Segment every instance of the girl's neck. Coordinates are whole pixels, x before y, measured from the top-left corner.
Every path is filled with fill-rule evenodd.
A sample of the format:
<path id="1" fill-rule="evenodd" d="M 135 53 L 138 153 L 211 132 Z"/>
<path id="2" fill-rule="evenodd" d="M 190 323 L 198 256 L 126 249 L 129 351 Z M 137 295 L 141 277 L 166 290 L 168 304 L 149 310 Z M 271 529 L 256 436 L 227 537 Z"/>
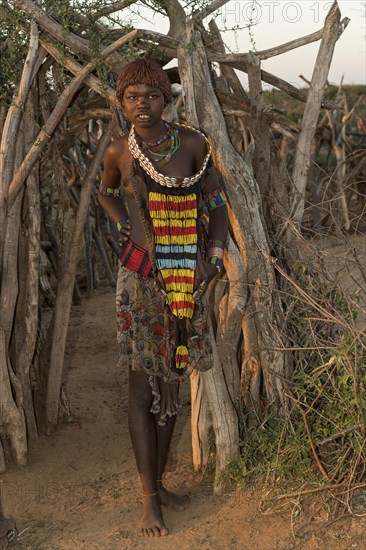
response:
<path id="1" fill-rule="evenodd" d="M 163 120 L 160 120 L 157 124 L 150 128 L 135 128 L 135 132 L 139 137 L 145 141 L 153 141 L 157 140 L 165 134 L 167 129 L 165 124 Z"/>

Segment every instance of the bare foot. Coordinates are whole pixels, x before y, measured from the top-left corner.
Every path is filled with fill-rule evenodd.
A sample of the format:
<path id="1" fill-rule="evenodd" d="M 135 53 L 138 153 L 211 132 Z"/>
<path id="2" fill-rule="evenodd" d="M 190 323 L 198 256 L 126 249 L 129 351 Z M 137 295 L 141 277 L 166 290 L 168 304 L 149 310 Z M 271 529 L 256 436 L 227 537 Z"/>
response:
<path id="1" fill-rule="evenodd" d="M 140 536 L 155 537 L 165 536 L 169 534 L 168 530 L 164 523 L 161 511 L 160 498 L 159 494 L 152 496 L 143 496 L 143 513 L 141 521 L 141 527 Z"/>
<path id="2" fill-rule="evenodd" d="M 190 501 L 188 495 L 180 495 L 167 490 L 161 484 L 159 487 L 159 493 L 162 506 L 163 505 L 170 509 L 177 511 L 182 511 L 188 508 Z"/>

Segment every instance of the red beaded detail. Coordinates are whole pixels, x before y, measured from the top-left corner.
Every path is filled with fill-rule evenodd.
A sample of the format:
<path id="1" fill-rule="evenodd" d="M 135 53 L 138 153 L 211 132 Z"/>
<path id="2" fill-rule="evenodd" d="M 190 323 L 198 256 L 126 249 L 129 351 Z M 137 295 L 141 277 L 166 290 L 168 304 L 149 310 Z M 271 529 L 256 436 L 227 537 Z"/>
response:
<path id="1" fill-rule="evenodd" d="M 129 241 L 124 248 L 120 261 L 122 266 L 145 277 L 152 276 L 152 264 L 148 252 L 131 241 Z"/>

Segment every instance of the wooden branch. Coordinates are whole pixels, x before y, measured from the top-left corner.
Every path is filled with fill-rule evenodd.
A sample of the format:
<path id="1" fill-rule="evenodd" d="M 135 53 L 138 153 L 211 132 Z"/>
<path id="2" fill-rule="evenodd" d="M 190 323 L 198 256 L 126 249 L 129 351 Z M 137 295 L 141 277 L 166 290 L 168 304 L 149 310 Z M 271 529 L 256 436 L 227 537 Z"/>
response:
<path id="1" fill-rule="evenodd" d="M 75 51 L 85 56 L 89 59 L 91 56 L 89 44 L 89 41 L 82 38 L 71 32 L 66 33 L 63 27 L 53 19 L 42 9 L 40 7 L 30 0 L 14 0 L 14 5 L 29 15 L 38 23 L 41 28 L 45 30 L 54 38 L 63 44 L 65 44 Z"/>
<path id="2" fill-rule="evenodd" d="M 305 103 L 308 95 L 284 80 L 266 71 L 262 70 L 261 73 L 261 77 L 262 81 L 266 82 L 288 94 L 288 95 Z M 208 61 L 214 61 L 231 66 L 246 73 L 248 72 L 248 65 L 247 61 L 228 61 L 228 57 L 234 54 L 223 54 L 210 50 L 206 52 Z M 321 108 L 332 110 L 339 110 L 340 108 L 337 104 L 326 100 L 321 100 Z"/>
<path id="3" fill-rule="evenodd" d="M 220 64 L 220 70 L 223 76 L 227 81 L 231 89 L 235 96 L 239 99 L 247 99 L 247 94 L 244 89 L 236 73 L 233 68 L 222 64 Z M 223 41 L 218 27 L 215 21 L 211 20 L 209 24 L 210 31 L 215 43 L 214 49 L 220 52 L 225 53 L 225 46 Z"/>
<path id="4" fill-rule="evenodd" d="M 61 382 L 68 324 L 72 299 L 72 294 L 80 246 L 81 237 L 83 232 L 93 184 L 101 164 L 104 152 L 110 141 L 115 124 L 110 120 L 106 131 L 100 141 L 92 162 L 89 167 L 82 185 L 79 206 L 75 221 L 74 229 L 69 249 L 68 259 L 66 267 L 60 278 L 54 313 L 54 325 L 47 390 L 46 409 L 46 415 L 49 430 L 53 430 L 57 426 L 60 397 Z"/>
<path id="5" fill-rule="evenodd" d="M 172 59 L 176 57 L 176 49 L 174 49 L 162 46 L 159 45 L 159 54 L 163 57 L 159 57 L 159 61 L 165 64 L 169 62 Z M 148 52 L 148 55 L 153 56 L 157 46 L 145 40 L 136 40 L 135 44 L 137 48 Z"/>
<path id="6" fill-rule="evenodd" d="M 248 300 L 246 272 L 239 252 L 231 236 L 228 240 L 227 250 L 225 252 L 224 264 L 230 287 L 227 306 L 226 322 L 224 328 L 219 324 L 217 337 L 218 345 L 218 351 L 224 374 L 227 387 L 232 401 L 237 411 L 240 409 L 241 398 L 240 377 L 240 370 L 236 351 L 237 349 L 241 334 L 241 324 L 243 316 Z"/>
<path id="7" fill-rule="evenodd" d="M 160 45 L 171 49 L 175 50 L 180 43 L 179 37 L 170 36 L 150 30 L 143 29 L 139 29 L 139 35 L 156 42 Z"/>
<path id="8" fill-rule="evenodd" d="M 266 498 L 263 500 L 274 501 L 290 498 L 288 499 L 292 499 L 297 498 L 302 495 L 307 495 L 328 490 L 333 490 L 345 486 L 349 486 L 349 482 L 342 483 L 330 484 L 308 489 L 301 489 L 297 491 L 280 495 L 276 495 L 272 497 L 264 497 Z M 349 487 L 349 490 L 356 490 L 354 489 L 365 487 L 366 483 L 359 483 Z"/>
<path id="9" fill-rule="evenodd" d="M 263 60 L 280 55 L 287 52 L 322 39 L 324 27 L 321 29 L 313 33 L 274 47 L 264 50 L 255 52 L 257 57 L 261 60 Z M 248 53 L 240 53 L 236 54 L 228 54 L 227 57 L 228 63 L 229 61 L 238 62 L 242 62 L 246 63 L 248 60 Z M 340 32 L 344 31 L 350 20 L 346 16 L 340 23 Z"/>
<path id="10" fill-rule="evenodd" d="M 236 99 L 235 94 L 230 94 L 216 90 L 215 92 L 221 105 L 226 106 L 233 109 L 238 111 L 240 117 L 240 111 L 250 114 L 251 110 L 250 101 L 243 99 Z M 273 111 L 273 121 L 271 125 L 275 129 L 276 125 L 283 130 L 283 134 L 287 130 L 288 134 L 292 140 L 296 139 L 294 135 L 290 132 L 300 133 L 301 128 L 298 124 L 283 116 L 279 114 L 275 111 Z"/>
<path id="11" fill-rule="evenodd" d="M 18 261 L 18 257 L 15 251 L 18 251 L 22 200 L 22 195 L 18 195 L 17 199 L 7 214 L 5 230 L 5 235 L 2 236 L 4 244 L 4 251 L 2 261 L 2 268 L 0 294 L 0 309 L 1 313 L 0 320 L 0 325 L 6 336 L 7 345 L 10 342 L 13 326 L 15 311 L 19 290 Z M 17 143 L 17 149 L 22 151 L 24 146 L 24 133 L 21 131 Z M 16 159 L 17 165 L 20 160 Z"/>
<path id="12" fill-rule="evenodd" d="M 24 111 L 24 107 L 34 76 L 34 69 L 37 63 L 38 39 L 38 30 L 36 24 L 32 21 L 29 49 L 25 60 L 17 94 L 7 113 L 3 128 L 0 147 L 0 275 L 2 269 L 1 262 L 3 246 L 3 240 L 5 236 L 5 225 L 6 207 L 5 202 L 11 180 L 14 174 L 14 165 L 17 148 L 14 145 L 17 141 L 18 134 Z"/>
<path id="13" fill-rule="evenodd" d="M 327 15 L 322 38 L 314 70 L 302 120 L 302 129 L 298 141 L 298 145 L 295 157 L 293 173 L 292 172 L 293 188 L 291 196 L 291 218 L 296 224 L 300 224 L 304 213 L 305 197 L 305 192 L 310 164 L 311 147 L 322 102 L 323 93 L 327 80 L 335 45 L 339 37 L 340 25 L 340 13 L 337 1 L 335 0 Z"/>
<path id="14" fill-rule="evenodd" d="M 191 62 L 189 56 L 184 55 L 184 51 L 187 46 L 183 43 L 177 49 L 178 63 L 182 86 L 182 92 L 184 101 L 185 113 L 185 117 L 189 124 L 196 128 L 200 127 L 197 114 L 196 107 L 195 96 L 193 86 L 193 71 Z M 186 31 L 187 35 L 186 39 L 188 44 L 191 38 L 192 25 L 188 23 Z M 184 81 L 185 79 L 188 85 L 184 86 Z M 183 74 L 184 78 L 181 78 Z"/>
<path id="15" fill-rule="evenodd" d="M 330 483 L 330 479 L 319 457 L 314 444 L 306 413 L 299 402 L 294 396 L 290 394 L 290 398 L 293 399 L 303 419 L 304 424 L 308 438 L 311 450 L 316 463 L 321 473 L 326 480 Z"/>
<path id="16" fill-rule="evenodd" d="M 22 386 L 23 404 L 27 427 L 27 434 L 29 439 L 36 439 L 38 435 L 37 425 L 34 411 L 33 390 L 30 374 L 30 370 L 36 347 L 38 336 L 39 282 L 40 248 L 39 244 L 40 238 L 41 223 L 39 177 L 39 168 L 36 164 L 27 179 L 23 204 L 23 212 L 27 212 L 19 238 L 18 257 L 18 269 L 20 282 L 13 333 L 13 343 L 15 352 L 14 367 Z M 37 116 L 38 112 L 38 93 L 36 83 L 34 83 L 30 92 L 26 105 L 28 116 L 24 120 L 25 149 L 30 147 L 38 130 Z"/>
<path id="17" fill-rule="evenodd" d="M 255 54 L 251 52 L 248 58 L 249 62 L 248 73 L 251 109 L 251 128 L 254 138 L 255 144 L 255 148 L 253 156 L 253 164 L 254 172 L 261 194 L 263 211 L 267 226 L 269 229 L 271 216 L 268 207 L 268 199 L 270 176 L 270 145 L 269 126 L 265 116 L 262 90 L 260 60 Z"/>
<path id="18" fill-rule="evenodd" d="M 85 66 L 65 89 L 61 95 L 55 107 L 43 128 L 38 135 L 34 144 L 27 154 L 23 162 L 15 176 L 9 188 L 8 203 L 10 207 L 38 158 L 41 153 L 43 147 L 58 125 L 75 94 L 84 82 L 90 73 L 94 68 L 94 63 L 90 62 Z M 104 49 L 101 53 L 101 58 L 105 58 L 125 43 L 135 38 L 138 34 L 138 30 L 134 30 Z"/>
<path id="19" fill-rule="evenodd" d="M 322 445 L 326 444 L 335 440 L 339 438 L 363 427 L 364 426 L 360 423 L 344 429 L 323 439 L 323 440 L 318 443 L 319 446 Z"/>
<path id="20" fill-rule="evenodd" d="M 161 4 L 165 10 L 168 16 L 170 24 L 169 32 L 166 34 L 174 39 L 179 39 L 184 32 L 185 27 L 186 23 L 186 15 L 184 10 L 179 1 L 180 0 L 161 0 Z"/>
<path id="21" fill-rule="evenodd" d="M 63 52 L 59 47 L 44 37 L 40 37 L 40 42 L 46 51 L 61 65 L 74 75 L 77 76 L 83 68 L 83 66 L 77 62 L 71 57 Z M 101 82 L 95 75 L 88 75 L 85 80 L 84 83 L 101 96 L 106 98 L 108 102 L 115 106 L 120 107 L 115 95 L 115 90 L 107 84 Z"/>
<path id="22" fill-rule="evenodd" d="M 217 350 L 213 349 L 213 367 L 202 375 L 203 382 L 209 410 L 212 418 L 212 423 L 215 435 L 216 453 L 216 473 L 215 477 L 214 494 L 221 493 L 222 481 L 220 483 L 220 475 L 231 461 L 235 458 L 238 453 L 239 430 L 237 414 L 230 398 L 226 385 L 222 367 Z"/>
<path id="23" fill-rule="evenodd" d="M 112 271 L 106 251 L 102 240 L 100 236 L 92 225 L 92 236 L 95 242 L 101 257 L 104 269 L 105 269 L 106 275 L 109 281 L 112 286 L 116 284 L 116 281 Z"/>
<path id="24" fill-rule="evenodd" d="M 78 132 L 80 128 L 84 126 L 89 120 L 108 119 L 112 118 L 113 115 L 111 110 L 106 108 L 98 108 L 96 109 L 92 109 L 75 114 L 67 117 L 67 127 L 68 133 Z"/>
<path id="25" fill-rule="evenodd" d="M 280 55 L 287 52 L 311 43 L 312 43 L 321 39 L 323 34 L 323 28 L 320 30 L 310 34 L 288 42 L 281 45 L 270 48 L 269 49 L 256 52 L 256 54 L 260 60 L 263 60 Z"/>
<path id="26" fill-rule="evenodd" d="M 204 381 L 203 383 L 204 374 L 194 369 L 190 376 L 190 388 L 192 408 L 191 413 L 192 452 L 192 456 L 193 466 L 195 471 L 202 471 L 207 465 L 210 454 L 210 446 L 208 436 L 212 427 L 212 419 L 207 401 L 207 396 L 204 390 Z"/>
<path id="27" fill-rule="evenodd" d="M 84 225 L 84 235 L 85 253 L 85 257 L 87 280 L 87 292 L 90 297 L 94 291 L 94 275 L 93 270 L 92 247 L 92 228 L 90 218 L 90 206 L 87 210 L 86 217 Z"/>
<path id="28" fill-rule="evenodd" d="M 0 439 L 0 474 L 1 474 L 5 473 L 7 468 L 6 466 L 6 462 L 4 450 L 3 445 L 1 438 Z M 2 507 L 2 503 L 0 500 L 0 514 L 2 518 L 4 515 L 3 509 Z"/>
<path id="29" fill-rule="evenodd" d="M 200 22 L 209 15 L 227 3 L 228 3 L 229 0 L 213 0 L 209 5 L 200 10 L 196 10 L 193 14 L 191 18 L 192 22 L 198 23 Z"/>
<path id="30" fill-rule="evenodd" d="M 18 407 L 14 400 L 13 394 L 10 381 L 8 366 L 9 361 L 7 351 L 7 347 L 5 333 L 0 326 L 0 386 L 1 390 L 0 395 L 0 406 L 1 414 L 0 423 L 2 428 L 5 428 L 5 433 L 9 436 L 16 463 L 23 466 L 26 464 L 27 450 L 27 445 L 25 421 L 23 412 Z"/>
<path id="31" fill-rule="evenodd" d="M 117 11 L 121 11 L 126 8 L 130 6 L 131 4 L 136 3 L 136 0 L 119 0 L 121 1 L 114 2 L 99 9 L 93 14 L 93 18 L 96 20 L 108 15 Z"/>
<path id="32" fill-rule="evenodd" d="M 89 41 L 71 32 L 65 33 L 64 27 L 50 17 L 46 12 L 30 0 L 15 0 L 14 4 L 20 9 L 32 17 L 39 25 L 43 29 L 59 42 L 66 45 L 74 51 L 87 59 L 91 59 L 92 55 Z M 119 72 L 119 68 L 126 60 L 116 52 L 113 52 L 113 54 L 108 62 L 111 66 L 114 72 Z"/>

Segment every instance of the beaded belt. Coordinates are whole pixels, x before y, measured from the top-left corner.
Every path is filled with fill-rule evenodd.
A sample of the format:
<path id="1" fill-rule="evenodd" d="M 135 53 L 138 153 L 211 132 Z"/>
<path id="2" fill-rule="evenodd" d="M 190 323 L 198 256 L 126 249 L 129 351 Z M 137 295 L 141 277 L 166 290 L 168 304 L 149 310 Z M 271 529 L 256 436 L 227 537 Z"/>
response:
<path id="1" fill-rule="evenodd" d="M 151 277 L 153 274 L 151 261 L 148 252 L 134 243 L 130 240 L 124 247 L 122 255 L 120 261 L 121 265 L 132 271 L 137 273 L 144 277 Z"/>

